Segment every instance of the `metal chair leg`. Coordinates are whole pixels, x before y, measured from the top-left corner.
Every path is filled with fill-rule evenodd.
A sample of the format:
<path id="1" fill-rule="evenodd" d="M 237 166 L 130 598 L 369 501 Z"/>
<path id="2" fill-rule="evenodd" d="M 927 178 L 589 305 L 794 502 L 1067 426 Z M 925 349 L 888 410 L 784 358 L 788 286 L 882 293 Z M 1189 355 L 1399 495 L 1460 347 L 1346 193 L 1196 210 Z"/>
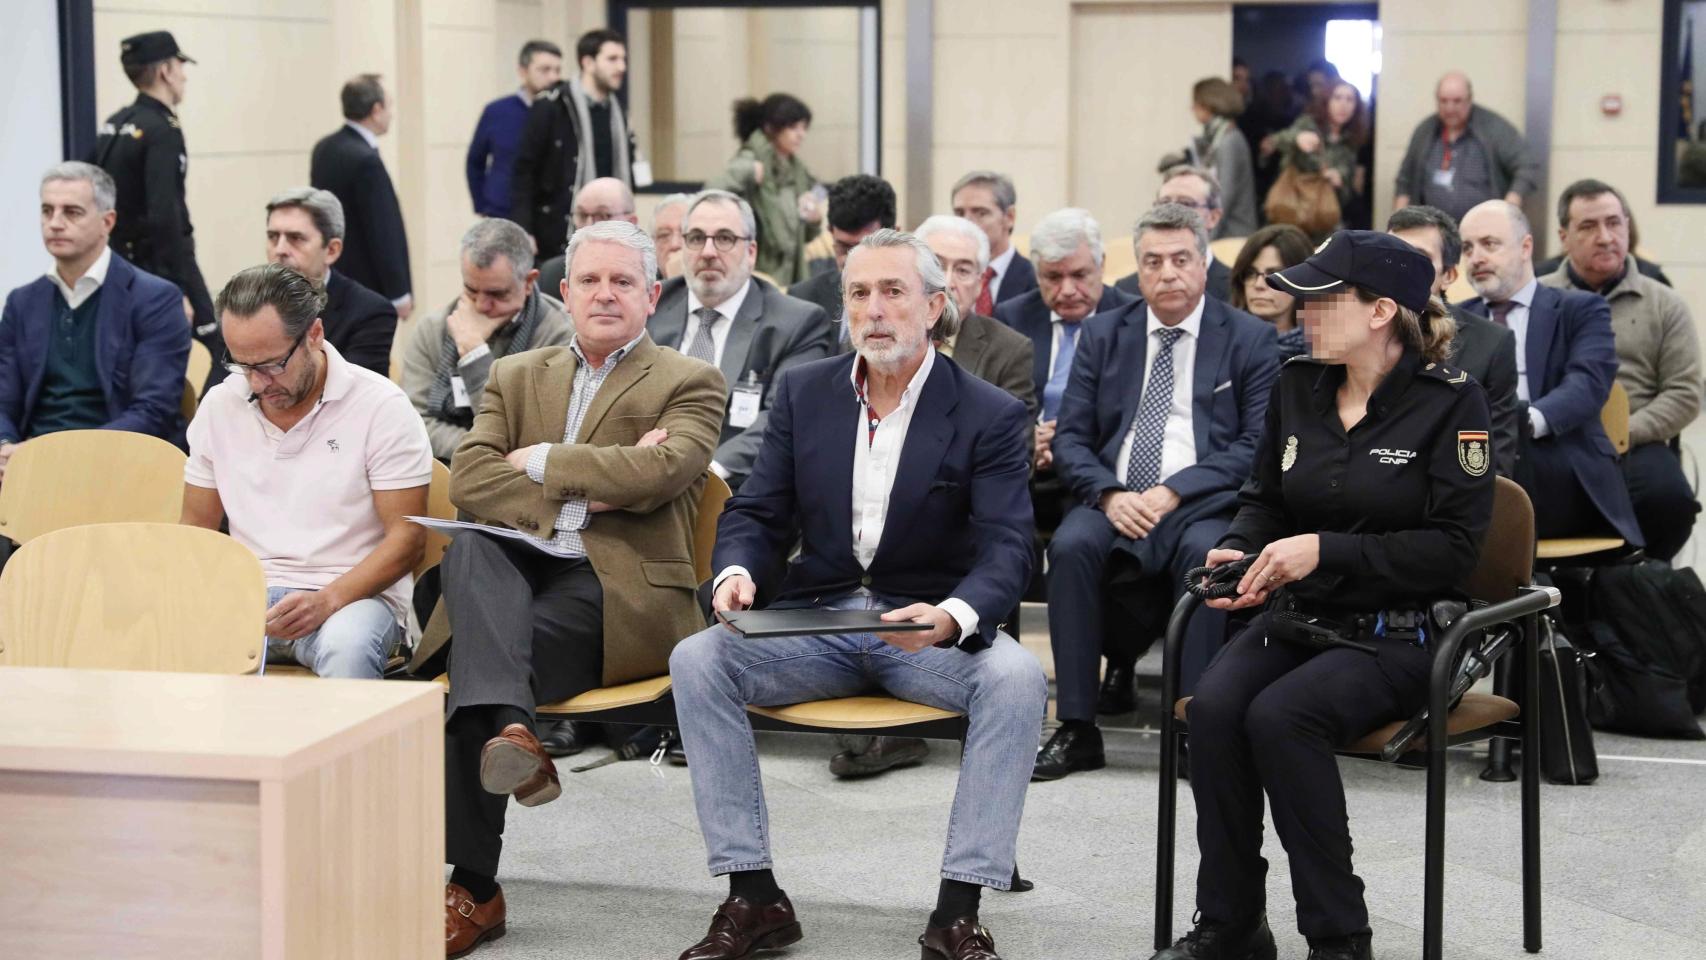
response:
<path id="1" fill-rule="evenodd" d="M 1494 738 L 1488 742 L 1488 762 L 1480 777 L 1485 782 L 1510 782 L 1517 779 L 1517 774 L 1512 771 L 1511 741 L 1501 738 Z M 1499 659 L 1495 666 L 1494 679 L 1494 692 L 1501 697 L 1512 698 L 1513 679 L 1511 675 L 1515 654 L 1508 654 Z M 1528 756 L 1525 749 L 1524 768 L 1528 766 Z"/>
<path id="2" fill-rule="evenodd" d="M 1176 605 L 1170 618 L 1165 639 L 1162 684 L 1162 712 L 1160 726 L 1160 756 L 1154 933 L 1154 950 L 1166 949 L 1172 942 L 1172 927 L 1177 790 L 1177 773 L 1179 754 L 1179 728 L 1173 712 L 1179 693 L 1178 671 L 1182 648 L 1184 627 L 1201 601 L 1187 593 Z"/>
<path id="3" fill-rule="evenodd" d="M 1524 949 L 1532 954 L 1542 949 L 1540 801 L 1541 729 L 1539 710 L 1539 614 L 1523 619 L 1524 641 L 1522 654 L 1525 671 L 1523 698 L 1521 705 L 1523 752 L 1521 796 L 1521 817 Z"/>

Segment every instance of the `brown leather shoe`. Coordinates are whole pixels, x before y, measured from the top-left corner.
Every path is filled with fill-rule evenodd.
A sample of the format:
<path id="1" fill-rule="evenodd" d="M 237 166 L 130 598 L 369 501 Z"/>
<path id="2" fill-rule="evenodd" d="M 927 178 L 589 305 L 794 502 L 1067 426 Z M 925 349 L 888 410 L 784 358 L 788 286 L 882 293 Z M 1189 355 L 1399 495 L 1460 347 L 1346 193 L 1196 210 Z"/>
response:
<path id="1" fill-rule="evenodd" d="M 760 907 L 741 897 L 731 897 L 722 903 L 714 915 L 706 936 L 681 954 L 679 960 L 740 960 L 760 951 L 780 948 L 799 942 L 803 933 L 785 893 L 776 903 Z"/>
<path id="2" fill-rule="evenodd" d="M 946 928 L 929 926 L 918 941 L 922 947 L 921 960 L 1001 960 L 995 950 L 992 935 L 973 918 L 968 917 L 957 920 Z"/>
<path id="3" fill-rule="evenodd" d="M 562 794 L 557 771 L 552 760 L 533 733 L 523 724 L 509 724 L 502 732 L 484 745 L 481 755 L 480 776 L 482 787 L 493 794 L 512 794 L 521 805 L 531 807 L 552 801 Z"/>
<path id="4" fill-rule="evenodd" d="M 475 903 L 466 889 L 456 884 L 446 884 L 446 960 L 466 956 L 484 942 L 501 938 L 506 933 L 506 909 L 501 887 L 495 896 L 485 904 Z"/>

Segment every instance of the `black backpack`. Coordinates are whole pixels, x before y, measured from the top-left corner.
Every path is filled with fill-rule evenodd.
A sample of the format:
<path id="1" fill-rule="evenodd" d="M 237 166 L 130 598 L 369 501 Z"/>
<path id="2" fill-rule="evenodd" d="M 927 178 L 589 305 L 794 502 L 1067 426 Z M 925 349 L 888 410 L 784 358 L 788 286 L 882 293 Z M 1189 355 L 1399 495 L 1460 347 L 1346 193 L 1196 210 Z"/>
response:
<path id="1" fill-rule="evenodd" d="M 1596 654 L 1596 664 L 1607 688 L 1605 700 L 1593 717 L 1595 727 L 1636 735 L 1706 739 L 1695 717 L 1706 705 L 1706 590 L 1692 570 L 1674 570 L 1659 561 L 1643 562 L 1597 568 L 1590 583 L 1592 618 L 1577 643 Z"/>

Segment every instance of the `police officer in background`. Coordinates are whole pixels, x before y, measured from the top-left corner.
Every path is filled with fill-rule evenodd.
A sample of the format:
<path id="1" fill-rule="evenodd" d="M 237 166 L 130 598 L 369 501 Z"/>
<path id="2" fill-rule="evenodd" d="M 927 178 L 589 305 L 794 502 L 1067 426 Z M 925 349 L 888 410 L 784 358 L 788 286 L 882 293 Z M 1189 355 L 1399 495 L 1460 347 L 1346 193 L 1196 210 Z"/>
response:
<path id="1" fill-rule="evenodd" d="M 184 64 L 196 62 L 182 53 L 170 32 L 159 31 L 135 35 L 121 42 L 121 66 L 139 93 L 134 103 L 112 115 L 100 129 L 93 161 L 108 172 L 117 185 L 117 221 L 110 238 L 111 247 L 135 266 L 175 283 L 184 295 L 186 311 L 195 334 L 217 358 L 221 351 L 216 314 L 195 257 L 193 231 L 185 199 L 187 152 L 175 107 L 182 102 L 187 78 Z"/>
<path id="2" fill-rule="evenodd" d="M 1362 883 L 1353 871 L 1344 792 L 1333 751 L 1391 720 L 1407 719 L 1425 704 L 1434 628 L 1424 613 L 1433 601 L 1452 597 L 1475 565 L 1493 503 L 1488 404 L 1481 384 L 1445 363 L 1456 326 L 1430 293 L 1434 272 L 1431 260 L 1397 238 L 1369 231 L 1342 231 L 1304 263 L 1269 276 L 1269 285 L 1304 299 L 1302 315 L 1313 356 L 1293 359 L 1280 371 L 1237 517 L 1206 563 L 1215 567 L 1260 550 L 1238 582 L 1236 596 L 1207 602 L 1223 610 L 1267 607 L 1208 667 L 1187 707 L 1199 850 L 1196 928 L 1153 960 L 1275 957 L 1265 913 L 1266 862 L 1261 855 L 1264 789 L 1290 865 L 1299 928 L 1310 944 L 1309 960 L 1362 960 L 1373 957 Z M 1371 645 L 1373 653 L 1341 645 L 1321 651 L 1287 631 L 1287 610 L 1325 620 L 1339 637 Z"/>

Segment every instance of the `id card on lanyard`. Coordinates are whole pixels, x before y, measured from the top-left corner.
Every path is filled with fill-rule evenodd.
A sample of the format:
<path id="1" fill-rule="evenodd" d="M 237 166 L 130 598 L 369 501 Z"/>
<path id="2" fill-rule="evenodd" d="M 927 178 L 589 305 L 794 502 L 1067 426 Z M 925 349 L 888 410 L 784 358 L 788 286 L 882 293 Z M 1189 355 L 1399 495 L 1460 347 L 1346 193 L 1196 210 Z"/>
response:
<path id="1" fill-rule="evenodd" d="M 1451 189 L 1454 181 L 1455 171 L 1452 166 L 1453 152 L 1453 141 L 1447 139 L 1442 131 L 1443 154 L 1440 168 L 1432 172 L 1432 180 L 1434 185 L 1445 189 Z"/>

